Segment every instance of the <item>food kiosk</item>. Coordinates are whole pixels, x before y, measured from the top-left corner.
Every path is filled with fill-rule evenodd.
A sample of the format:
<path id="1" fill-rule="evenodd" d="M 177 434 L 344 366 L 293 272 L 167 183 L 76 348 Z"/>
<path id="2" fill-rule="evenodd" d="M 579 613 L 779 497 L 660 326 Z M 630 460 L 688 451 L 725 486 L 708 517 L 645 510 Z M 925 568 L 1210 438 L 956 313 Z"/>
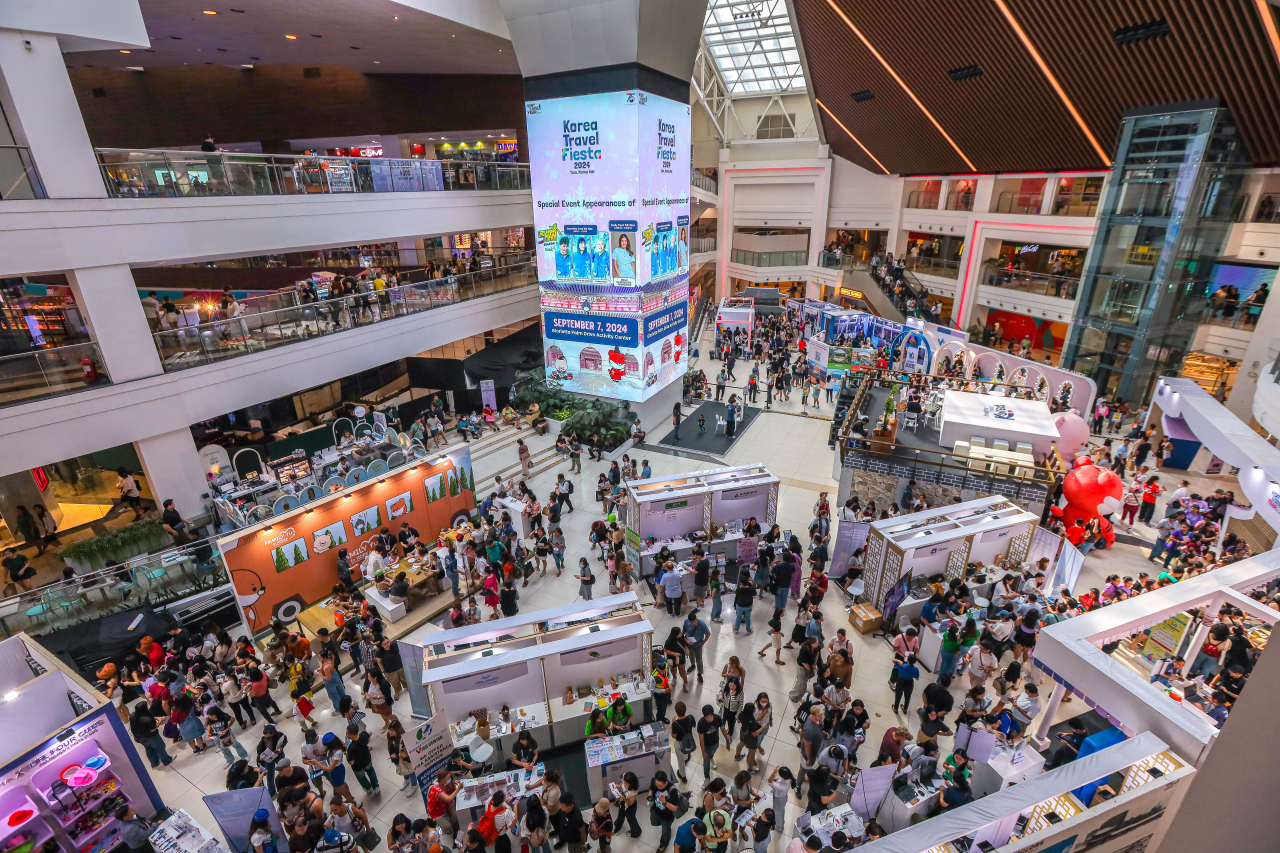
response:
<path id="1" fill-rule="evenodd" d="M 898 620 L 918 617 L 931 589 L 921 598 L 911 593 L 926 591 L 928 576 L 943 575 L 946 580 L 964 577 L 968 566 L 980 562 L 990 566 L 999 556 L 1016 563 L 1026 559 L 1039 518 L 1002 496 L 995 495 L 874 522 L 870 525 L 865 553 L 863 597 L 883 612 L 891 592 L 900 588 L 905 579 L 907 595 L 897 603 Z M 922 637 L 922 660 L 929 664 Z M 936 656 L 930 669 L 936 669 Z"/>
<path id="2" fill-rule="evenodd" d="M 59 850 L 103 853 L 120 845 L 124 828 L 113 812 L 121 805 L 132 805 L 141 817 L 152 817 L 165 806 L 116 707 L 57 658 L 23 633 L 0 642 L 0 693 L 3 697 L 5 725 L 0 730 L 0 749 L 9 757 L 0 768 L 0 849 L 36 853 Z"/>
<path id="3" fill-rule="evenodd" d="M 712 469 L 675 476 L 624 481 L 629 498 L 626 510 L 626 545 L 629 562 L 640 567 L 644 575 L 651 574 L 655 566 L 655 557 L 663 546 L 667 546 L 677 561 L 686 561 L 692 556 L 694 544 L 701 544 L 709 556 L 723 555 L 727 562 L 755 562 L 759 537 L 744 537 L 742 531 L 749 519 L 755 518 L 762 531 L 768 531 L 775 521 L 780 480 L 759 463 L 740 466 Z"/>

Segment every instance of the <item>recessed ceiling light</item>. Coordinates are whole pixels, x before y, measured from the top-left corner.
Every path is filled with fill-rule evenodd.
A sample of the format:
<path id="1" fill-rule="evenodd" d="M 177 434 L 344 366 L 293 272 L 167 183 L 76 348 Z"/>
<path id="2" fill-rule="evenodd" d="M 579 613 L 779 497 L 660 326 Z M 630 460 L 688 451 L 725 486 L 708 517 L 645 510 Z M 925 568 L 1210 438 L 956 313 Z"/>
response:
<path id="1" fill-rule="evenodd" d="M 18 698 L 19 694 L 17 690 L 10 690 L 4 694 L 3 699 L 6 702 L 10 702 Z"/>
<path id="2" fill-rule="evenodd" d="M 128 50 L 122 49 L 118 51 L 123 54 L 130 54 L 132 50 Z"/>
<path id="3" fill-rule="evenodd" d="M 211 10 L 203 10 L 203 14 L 208 15 L 217 15 L 218 13 L 217 11 Z"/>
<path id="4" fill-rule="evenodd" d="M 298 36 L 286 34 L 285 38 L 289 40 L 296 40 Z"/>
<path id="5" fill-rule="evenodd" d="M 381 64 L 380 61 L 374 61 L 374 64 Z"/>
<path id="6" fill-rule="evenodd" d="M 251 64 L 242 64 L 241 67 L 243 68 L 247 68 L 252 69 L 254 66 Z"/>
<path id="7" fill-rule="evenodd" d="M 394 20 L 399 20 L 399 16 L 394 16 Z"/>

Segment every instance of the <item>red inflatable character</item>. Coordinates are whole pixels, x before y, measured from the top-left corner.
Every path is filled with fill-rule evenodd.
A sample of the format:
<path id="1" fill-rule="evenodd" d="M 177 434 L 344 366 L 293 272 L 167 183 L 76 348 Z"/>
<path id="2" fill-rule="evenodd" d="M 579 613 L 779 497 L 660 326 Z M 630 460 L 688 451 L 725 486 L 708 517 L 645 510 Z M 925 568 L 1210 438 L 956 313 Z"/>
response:
<path id="1" fill-rule="evenodd" d="M 625 355 L 616 347 L 608 352 L 608 359 L 611 365 L 608 371 L 609 377 L 615 381 L 620 381 L 625 374 Z"/>
<path id="2" fill-rule="evenodd" d="M 1051 515 L 1062 519 L 1067 528 L 1074 526 L 1076 519 L 1083 519 L 1086 525 L 1092 518 L 1099 517 L 1102 536 L 1109 547 L 1114 544 L 1115 536 L 1112 524 L 1105 516 L 1120 511 L 1123 492 L 1123 482 L 1117 474 L 1110 470 L 1098 467 L 1087 457 L 1076 459 L 1074 469 L 1067 474 L 1063 483 L 1063 494 L 1058 505 L 1050 509 Z"/>
<path id="3" fill-rule="evenodd" d="M 677 333 L 674 338 L 675 351 L 674 352 L 674 361 L 678 363 L 680 359 L 684 341 L 683 335 Z"/>

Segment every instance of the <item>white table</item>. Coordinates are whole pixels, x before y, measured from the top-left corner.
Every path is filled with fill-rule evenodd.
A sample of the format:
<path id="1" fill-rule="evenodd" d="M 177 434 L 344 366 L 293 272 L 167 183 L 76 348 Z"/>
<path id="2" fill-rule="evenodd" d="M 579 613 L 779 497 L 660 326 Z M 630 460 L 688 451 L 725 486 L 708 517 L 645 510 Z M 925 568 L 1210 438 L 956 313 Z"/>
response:
<path id="1" fill-rule="evenodd" d="M 992 448 L 995 438 L 1007 439 L 1012 450 L 1019 441 L 1029 443 L 1038 457 L 1051 452 L 1051 445 L 1061 437 L 1053 421 L 1047 404 L 1041 401 L 1025 400 L 967 392 L 946 391 L 941 415 L 939 444 L 946 448 L 952 448 L 957 440 L 969 441 L 971 436 L 979 436 L 985 439 L 986 447 Z M 997 416 L 1012 413 L 1011 418 Z"/>
<path id="2" fill-rule="evenodd" d="M 1044 772 L 1045 757 L 1029 746 L 1022 753 L 1018 763 L 1013 763 L 1014 755 L 1006 750 L 993 755 L 988 762 L 972 762 L 973 771 L 971 781 L 974 798 L 986 796 L 1011 785 L 1023 782 Z"/>

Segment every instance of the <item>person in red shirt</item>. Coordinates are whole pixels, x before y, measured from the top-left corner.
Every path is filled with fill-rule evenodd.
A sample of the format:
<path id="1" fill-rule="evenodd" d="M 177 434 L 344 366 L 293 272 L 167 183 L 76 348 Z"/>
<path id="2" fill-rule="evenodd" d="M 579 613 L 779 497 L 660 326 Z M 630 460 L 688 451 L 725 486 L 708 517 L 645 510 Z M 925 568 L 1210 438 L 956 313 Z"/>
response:
<path id="1" fill-rule="evenodd" d="M 167 685 L 169 677 L 168 673 L 162 673 L 160 677 L 148 688 L 147 695 L 153 702 L 159 698 L 163 710 L 166 715 L 170 713 L 172 709 L 172 695 L 170 690 Z"/>
<path id="2" fill-rule="evenodd" d="M 1138 520 L 1149 525 L 1152 520 L 1156 506 L 1156 499 L 1163 491 L 1163 487 L 1158 485 L 1159 476 L 1151 476 L 1144 486 L 1142 498 L 1142 506 L 1139 512 Z"/>
<path id="3" fill-rule="evenodd" d="M 1077 518 L 1073 526 L 1068 529 L 1065 534 L 1065 538 L 1073 545 L 1079 548 L 1085 537 L 1085 528 L 1083 519 Z"/>

